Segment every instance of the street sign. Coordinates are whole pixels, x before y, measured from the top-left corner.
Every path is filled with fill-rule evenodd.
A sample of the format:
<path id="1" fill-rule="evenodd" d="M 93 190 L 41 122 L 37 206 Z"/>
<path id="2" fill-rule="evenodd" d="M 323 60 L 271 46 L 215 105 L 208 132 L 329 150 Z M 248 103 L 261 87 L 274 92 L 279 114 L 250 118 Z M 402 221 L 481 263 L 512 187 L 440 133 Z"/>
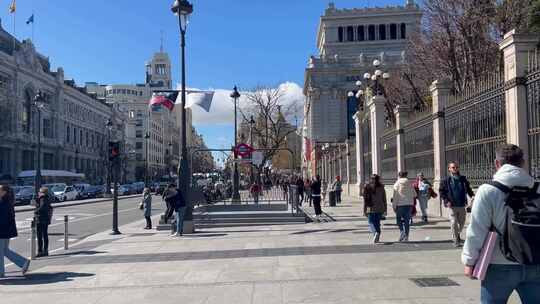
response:
<path id="1" fill-rule="evenodd" d="M 250 155 L 254 150 L 252 147 L 244 143 L 241 143 L 236 146 L 234 150 L 235 150 L 236 155 L 237 155 L 241 157 L 249 157 Z"/>
<path id="2" fill-rule="evenodd" d="M 255 165 L 261 165 L 263 161 L 263 153 L 260 151 L 256 151 L 252 153 L 252 163 Z"/>

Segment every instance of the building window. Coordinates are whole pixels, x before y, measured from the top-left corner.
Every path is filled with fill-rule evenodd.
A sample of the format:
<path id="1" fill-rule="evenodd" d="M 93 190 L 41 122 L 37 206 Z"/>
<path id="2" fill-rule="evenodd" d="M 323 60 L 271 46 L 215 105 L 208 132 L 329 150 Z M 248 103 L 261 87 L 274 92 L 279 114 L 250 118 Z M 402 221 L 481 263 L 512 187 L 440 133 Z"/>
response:
<path id="1" fill-rule="evenodd" d="M 11 173 L 10 172 L 11 156 L 11 150 L 7 148 L 1 148 L 0 146 L 0 175 L 7 174 Z"/>
<path id="2" fill-rule="evenodd" d="M 31 131 L 31 105 L 33 98 L 32 94 L 30 90 L 26 90 L 25 94 L 25 98 L 23 106 L 24 108 L 22 115 L 22 122 L 23 128 L 26 133 L 30 133 Z"/>
<path id="3" fill-rule="evenodd" d="M 136 130 L 136 138 L 142 138 L 143 136 L 143 131 L 141 130 Z"/>
<path id="4" fill-rule="evenodd" d="M 22 154 L 23 161 L 22 166 L 22 170 L 31 170 L 35 168 L 35 160 L 34 151 L 23 151 L 23 156 Z"/>
<path id="5" fill-rule="evenodd" d="M 70 141 L 70 137 L 71 131 L 70 133 L 70 128 L 71 127 L 67 126 L 66 131 L 66 142 L 69 143 Z"/>
<path id="6" fill-rule="evenodd" d="M 83 132 L 84 131 L 80 130 L 79 137 L 79 145 L 82 146 L 83 140 Z"/>
<path id="7" fill-rule="evenodd" d="M 73 128 L 73 143 L 76 144 L 77 144 L 77 135 L 76 128 Z"/>
<path id="8" fill-rule="evenodd" d="M 343 27 L 338 27 L 338 40 L 339 42 L 343 42 L 344 38 L 344 34 Z"/>
<path id="9" fill-rule="evenodd" d="M 54 168 L 54 155 L 49 153 L 44 153 L 43 156 L 43 168 L 47 170 L 53 170 Z"/>
<path id="10" fill-rule="evenodd" d="M 143 143 L 141 142 L 136 142 L 136 149 L 142 149 L 143 147 Z"/>
<path id="11" fill-rule="evenodd" d="M 350 41 L 354 41 L 354 30 L 352 26 L 348 26 L 347 29 L 347 41 L 352 42 Z"/>
<path id="12" fill-rule="evenodd" d="M 53 125 L 51 120 L 49 119 L 43 119 L 42 124 L 43 122 L 43 134 L 44 138 L 54 138 L 53 129 Z"/>
<path id="13" fill-rule="evenodd" d="M 368 28 L 368 40 L 370 41 L 374 41 L 376 39 L 375 36 L 375 26 L 373 25 L 369 25 Z"/>
<path id="14" fill-rule="evenodd" d="M 87 148 L 89 145 L 89 134 L 87 131 L 86 133 L 85 136 L 86 134 L 85 140 Z"/>
<path id="15" fill-rule="evenodd" d="M 136 124 L 137 127 L 142 127 L 143 125 L 143 120 L 141 119 L 137 119 Z"/>
<path id="16" fill-rule="evenodd" d="M 400 26 L 400 34 L 401 34 L 400 38 L 402 39 L 406 39 L 406 24 L 404 23 L 403 22 Z"/>
<path id="17" fill-rule="evenodd" d="M 396 40 L 397 38 L 397 25 L 395 24 L 390 24 L 390 39 L 392 40 Z"/>
<path id="18" fill-rule="evenodd" d="M 380 24 L 379 27 L 379 40 L 386 40 L 386 25 L 384 24 Z"/>
<path id="19" fill-rule="evenodd" d="M 365 39 L 365 27 L 363 26 L 358 26 L 357 31 L 357 40 L 360 41 L 364 41 Z"/>

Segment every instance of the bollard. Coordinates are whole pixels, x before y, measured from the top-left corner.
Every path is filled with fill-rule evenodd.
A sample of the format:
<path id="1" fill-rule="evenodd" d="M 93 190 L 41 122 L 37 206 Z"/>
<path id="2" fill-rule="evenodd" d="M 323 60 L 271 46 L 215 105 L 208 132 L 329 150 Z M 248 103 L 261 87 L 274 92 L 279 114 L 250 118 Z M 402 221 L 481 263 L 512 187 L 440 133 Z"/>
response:
<path id="1" fill-rule="evenodd" d="M 36 225 L 35 220 L 34 218 L 31 222 L 31 258 L 33 261 L 36 257 Z"/>
<path id="2" fill-rule="evenodd" d="M 69 245 L 68 242 L 68 234 L 69 236 L 68 229 L 68 215 L 64 215 L 64 250 L 68 250 Z"/>

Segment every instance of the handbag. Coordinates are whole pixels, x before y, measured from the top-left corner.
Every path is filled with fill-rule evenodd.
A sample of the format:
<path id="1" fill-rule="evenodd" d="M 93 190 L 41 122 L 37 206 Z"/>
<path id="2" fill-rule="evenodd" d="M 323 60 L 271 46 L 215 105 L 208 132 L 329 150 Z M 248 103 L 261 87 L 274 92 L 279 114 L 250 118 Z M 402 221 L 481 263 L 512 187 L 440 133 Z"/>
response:
<path id="1" fill-rule="evenodd" d="M 142 201 L 139 205 L 139 209 L 142 210 L 144 209 L 144 204 Z"/>
<path id="2" fill-rule="evenodd" d="M 438 194 L 433 190 L 434 189 L 430 187 L 429 190 L 430 193 L 430 197 L 434 199 L 438 197 Z"/>

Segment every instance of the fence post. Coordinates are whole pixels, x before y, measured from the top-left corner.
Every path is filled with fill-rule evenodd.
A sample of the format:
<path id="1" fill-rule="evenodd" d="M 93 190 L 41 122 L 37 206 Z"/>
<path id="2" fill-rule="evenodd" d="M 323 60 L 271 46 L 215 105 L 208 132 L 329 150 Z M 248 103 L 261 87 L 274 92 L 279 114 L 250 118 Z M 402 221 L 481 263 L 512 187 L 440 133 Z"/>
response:
<path id="1" fill-rule="evenodd" d="M 433 102 L 432 106 L 433 114 L 433 136 L 434 168 L 434 178 L 433 185 L 435 190 L 439 189 L 440 183 L 446 176 L 446 155 L 445 124 L 444 113 L 446 105 L 451 97 L 452 82 L 448 80 L 444 80 L 440 81 L 438 80 L 433 82 L 430 88 Z M 442 204 L 439 198 L 439 216 L 442 216 Z"/>
<path id="2" fill-rule="evenodd" d="M 500 48 L 503 52 L 504 60 L 504 72 L 506 107 L 506 124 L 507 142 L 513 144 L 517 145 L 524 151 L 526 163 L 524 167 L 528 168 L 529 155 L 527 104 L 526 77 L 528 70 L 528 52 L 534 50 L 538 44 L 539 40 L 539 35 L 522 34 L 518 34 L 513 30 L 504 35 L 504 39 L 500 44 Z"/>
<path id="3" fill-rule="evenodd" d="M 69 246 L 68 242 L 69 238 L 68 225 L 68 215 L 64 215 L 64 250 L 68 250 L 68 246 Z"/>
<path id="4" fill-rule="evenodd" d="M 396 121 L 396 132 L 397 130 L 396 141 L 397 171 L 406 171 L 405 160 L 405 149 L 404 130 L 404 126 L 407 122 L 409 111 L 408 106 L 398 105 L 394 110 Z"/>
<path id="5" fill-rule="evenodd" d="M 346 168 L 347 182 L 347 195 L 350 196 L 351 194 L 350 184 L 351 179 L 350 160 L 350 144 L 351 144 L 349 140 L 346 140 L 345 149 L 346 162 L 345 166 L 346 164 L 345 170 Z"/>
<path id="6" fill-rule="evenodd" d="M 355 173 L 357 176 L 357 185 L 359 196 L 359 198 L 362 194 L 362 189 L 364 182 L 363 178 L 364 176 L 364 161 L 363 156 L 364 154 L 362 125 L 360 112 L 356 112 L 354 116 L 355 124 L 355 132 L 356 138 L 355 136 L 356 150 L 356 163 L 357 169 Z"/>
<path id="7" fill-rule="evenodd" d="M 36 232 L 36 222 L 34 218 L 31 222 L 31 260 L 34 260 L 36 257 L 36 237 L 37 239 Z"/>
<path id="8" fill-rule="evenodd" d="M 382 154 L 381 156 L 380 138 L 381 138 L 385 128 L 385 107 L 386 99 L 380 95 L 376 95 L 368 101 L 367 107 L 368 107 L 370 112 L 371 134 L 372 168 L 372 173 L 376 174 L 381 175 L 382 171 L 381 164 Z"/>

